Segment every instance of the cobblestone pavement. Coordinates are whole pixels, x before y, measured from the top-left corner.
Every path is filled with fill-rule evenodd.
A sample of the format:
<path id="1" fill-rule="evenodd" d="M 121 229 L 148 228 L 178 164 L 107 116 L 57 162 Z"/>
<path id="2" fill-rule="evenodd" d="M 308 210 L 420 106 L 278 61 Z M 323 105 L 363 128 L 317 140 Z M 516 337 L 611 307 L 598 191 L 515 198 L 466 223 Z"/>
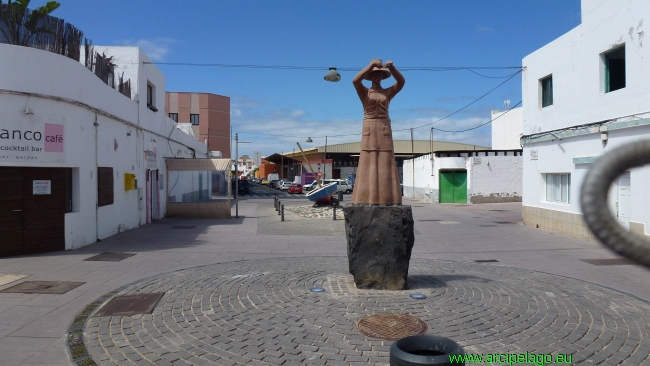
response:
<path id="1" fill-rule="evenodd" d="M 429 326 L 429 333 L 448 337 L 460 343 L 468 353 L 510 353 L 522 352 L 571 354 L 574 363 L 613 365 L 619 364 L 632 365 L 650 364 L 649 353 L 650 305 L 633 297 L 596 285 L 564 277 L 496 265 L 421 259 L 412 259 L 409 279 L 410 291 L 356 290 L 348 272 L 346 257 L 280 258 L 223 263 L 174 272 L 134 284 L 119 293 L 126 294 L 166 292 L 152 315 L 89 317 L 84 330 L 85 344 L 94 360 L 100 365 L 236 365 L 356 365 L 387 364 L 391 342 L 365 337 L 356 330 L 355 323 L 362 316 L 382 312 L 410 314 L 424 320 Z M 412 300 L 408 295 L 415 292 L 427 294 L 427 300 Z M 325 293 L 310 293 L 309 288 L 316 286 L 326 288 Z"/>

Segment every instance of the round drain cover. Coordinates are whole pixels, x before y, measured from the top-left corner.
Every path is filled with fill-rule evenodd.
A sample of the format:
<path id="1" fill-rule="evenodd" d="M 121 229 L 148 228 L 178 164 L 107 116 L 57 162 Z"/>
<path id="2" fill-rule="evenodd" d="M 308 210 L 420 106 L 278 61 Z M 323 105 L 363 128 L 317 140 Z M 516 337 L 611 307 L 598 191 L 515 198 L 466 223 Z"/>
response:
<path id="1" fill-rule="evenodd" d="M 406 314 L 380 313 L 362 317 L 357 323 L 357 329 L 363 334 L 370 337 L 388 340 L 397 340 L 405 337 L 417 335 L 422 335 L 426 333 L 428 329 L 427 324 L 419 318 Z"/>

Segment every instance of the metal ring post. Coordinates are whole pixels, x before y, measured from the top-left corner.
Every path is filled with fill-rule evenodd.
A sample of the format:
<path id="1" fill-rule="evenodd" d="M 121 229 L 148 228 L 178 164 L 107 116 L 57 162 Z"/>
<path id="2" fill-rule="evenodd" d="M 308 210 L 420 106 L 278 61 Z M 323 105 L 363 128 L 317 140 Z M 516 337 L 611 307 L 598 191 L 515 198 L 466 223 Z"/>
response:
<path id="1" fill-rule="evenodd" d="M 281 222 L 284 222 L 285 221 L 284 216 L 284 205 L 282 205 L 281 208 Z"/>
<path id="2" fill-rule="evenodd" d="M 629 169 L 642 166 L 650 163 L 650 139 L 627 144 L 612 151 L 599 158 L 587 174 L 582 184 L 580 202 L 585 222 L 592 233 L 605 245 L 615 252 L 629 259 L 637 262 L 650 268 L 650 240 L 636 234 L 631 233 L 619 224 L 608 207 L 607 198 L 610 185 L 623 173 Z"/>
<path id="3" fill-rule="evenodd" d="M 333 220 L 336 220 L 336 208 L 338 207 L 334 206 L 333 207 Z"/>
<path id="4" fill-rule="evenodd" d="M 279 199 L 277 205 L 278 206 L 278 210 L 276 211 L 278 211 L 278 215 L 282 214 L 281 213 L 280 210 L 281 212 L 280 208 L 282 205 L 281 206 L 281 202 Z"/>

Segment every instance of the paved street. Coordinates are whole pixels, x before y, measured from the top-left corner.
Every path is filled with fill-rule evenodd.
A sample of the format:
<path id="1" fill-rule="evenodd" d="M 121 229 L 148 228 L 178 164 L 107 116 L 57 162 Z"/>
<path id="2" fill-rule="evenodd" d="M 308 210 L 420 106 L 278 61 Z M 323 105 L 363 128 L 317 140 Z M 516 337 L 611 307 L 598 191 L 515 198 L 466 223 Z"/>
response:
<path id="1" fill-rule="evenodd" d="M 305 198 L 284 199 L 286 221 L 281 223 L 271 199 L 252 195 L 239 200 L 239 217 L 228 220 L 185 220 L 171 219 L 120 234 L 90 246 L 73 251 L 0 259 L 0 274 L 29 276 L 0 286 L 0 291 L 25 281 L 62 281 L 85 282 L 64 294 L 0 293 L 0 357 L 3 365 L 71 365 L 65 333 L 83 331 L 86 350 L 101 365 L 160 364 L 387 364 L 387 349 L 392 342 L 369 338 L 357 332 L 353 321 L 372 312 L 409 313 L 427 322 L 429 333 L 449 336 L 463 345 L 468 352 L 563 352 L 586 364 L 649 364 L 650 286 L 649 271 L 636 265 L 596 265 L 586 261 L 617 257 L 597 244 L 521 225 L 521 205 L 517 203 L 462 206 L 442 206 L 412 202 L 416 231 L 409 292 L 360 291 L 352 286 L 347 266 L 343 219 L 300 217 L 295 209 L 309 204 Z M 152 315 L 93 317 L 92 313 L 114 294 L 159 293 L 165 293 Z M 83 261 L 92 256 L 106 251 L 136 253 L 120 262 Z M 427 300 L 413 301 L 407 295 L 416 290 L 429 296 Z M 307 288 L 317 285 L 326 288 L 326 293 L 309 293 Z M 74 346 L 73 355 L 81 360 L 85 356 Z M 474 260 L 497 260 L 491 263 L 478 263 Z"/>

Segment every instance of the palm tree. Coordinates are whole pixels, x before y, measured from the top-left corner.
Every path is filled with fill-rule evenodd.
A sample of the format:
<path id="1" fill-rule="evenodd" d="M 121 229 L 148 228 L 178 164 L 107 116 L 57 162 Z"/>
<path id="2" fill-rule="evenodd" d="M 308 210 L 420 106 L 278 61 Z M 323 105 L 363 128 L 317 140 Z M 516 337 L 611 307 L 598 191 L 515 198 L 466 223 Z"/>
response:
<path id="1" fill-rule="evenodd" d="M 50 28 L 40 23 L 43 18 L 51 13 L 59 7 L 60 3 L 56 1 L 48 1 L 45 5 L 32 10 L 27 8 L 31 0 L 8 0 L 7 4 L 2 4 L 2 0 L 0 0 L 0 32 L 6 43 L 23 46 L 28 46 L 33 36 L 42 33 L 51 33 Z"/>

